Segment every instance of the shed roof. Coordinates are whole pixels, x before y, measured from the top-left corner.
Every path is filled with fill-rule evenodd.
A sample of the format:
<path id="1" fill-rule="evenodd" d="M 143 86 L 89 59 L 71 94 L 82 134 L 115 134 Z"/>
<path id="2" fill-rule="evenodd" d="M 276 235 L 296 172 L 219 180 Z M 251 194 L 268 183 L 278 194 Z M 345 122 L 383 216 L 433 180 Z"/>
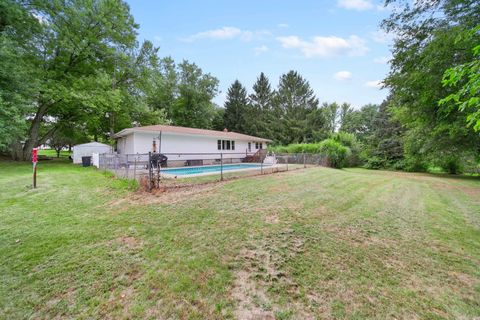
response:
<path id="1" fill-rule="evenodd" d="M 160 131 L 163 133 L 184 134 L 187 135 L 200 135 L 209 136 L 226 139 L 248 140 L 262 142 L 271 142 L 271 140 L 229 131 L 220 131 L 204 129 L 193 128 L 176 126 L 164 125 L 149 125 L 151 126 L 136 127 L 124 129 L 114 135 L 113 138 L 118 138 L 129 135 L 134 132 L 138 132 L 159 133 Z"/>
<path id="2" fill-rule="evenodd" d="M 112 146 L 105 144 L 101 143 L 93 141 L 93 142 L 86 143 L 73 146 L 76 148 L 81 147 L 108 147 L 110 148 Z"/>

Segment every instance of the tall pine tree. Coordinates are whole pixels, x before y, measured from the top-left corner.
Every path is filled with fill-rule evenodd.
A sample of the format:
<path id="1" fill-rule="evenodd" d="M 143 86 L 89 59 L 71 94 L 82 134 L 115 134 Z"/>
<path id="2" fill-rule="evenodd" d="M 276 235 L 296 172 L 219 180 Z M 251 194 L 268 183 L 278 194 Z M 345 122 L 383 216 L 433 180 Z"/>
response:
<path id="1" fill-rule="evenodd" d="M 318 100 L 315 95 L 307 80 L 302 77 L 297 71 L 289 71 L 288 73 L 281 76 L 275 101 L 279 114 L 279 119 L 281 126 L 281 133 L 278 139 L 282 144 L 309 142 L 313 140 L 313 128 L 308 126 L 308 116 L 318 108 Z"/>
<path id="2" fill-rule="evenodd" d="M 268 138 L 273 138 L 274 134 L 274 120 L 272 100 L 273 100 L 273 94 L 270 83 L 268 79 L 262 71 L 253 86 L 253 92 L 249 97 L 250 103 L 248 109 L 249 109 L 248 120 L 249 128 L 248 133 L 256 136 Z"/>
<path id="3" fill-rule="evenodd" d="M 224 105 L 225 109 L 224 116 L 224 124 L 226 128 L 230 131 L 235 131 L 241 133 L 245 133 L 248 127 L 246 113 L 247 115 L 248 102 L 247 91 L 243 85 L 237 80 L 230 86 L 227 92 L 227 99 Z"/>

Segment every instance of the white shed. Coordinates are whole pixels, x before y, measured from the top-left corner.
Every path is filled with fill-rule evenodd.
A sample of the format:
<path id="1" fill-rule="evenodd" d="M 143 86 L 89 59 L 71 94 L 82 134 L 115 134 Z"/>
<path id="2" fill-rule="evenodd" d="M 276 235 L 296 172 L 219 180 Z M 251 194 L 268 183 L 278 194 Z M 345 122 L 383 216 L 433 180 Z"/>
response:
<path id="1" fill-rule="evenodd" d="M 96 142 L 92 142 L 83 144 L 73 146 L 73 162 L 74 164 L 78 164 L 82 163 L 82 157 L 85 156 L 92 156 L 93 153 L 103 154 L 106 153 L 112 153 L 112 147 L 108 145 L 102 143 Z"/>

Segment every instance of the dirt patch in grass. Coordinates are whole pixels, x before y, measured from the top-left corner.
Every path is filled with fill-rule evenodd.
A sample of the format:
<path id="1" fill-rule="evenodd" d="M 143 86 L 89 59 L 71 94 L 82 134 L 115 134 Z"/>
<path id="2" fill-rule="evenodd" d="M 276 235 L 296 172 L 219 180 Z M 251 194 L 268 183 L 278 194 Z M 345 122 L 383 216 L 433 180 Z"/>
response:
<path id="1" fill-rule="evenodd" d="M 269 301 L 263 289 L 257 287 L 256 283 L 251 278 L 251 272 L 244 270 L 240 270 L 235 273 L 235 279 L 234 286 L 231 293 L 232 298 L 236 300 L 237 304 L 234 314 L 237 319 L 253 320 L 254 319 L 275 319 L 274 314 L 272 310 L 265 310 L 265 306 L 269 306 Z"/>
<path id="2" fill-rule="evenodd" d="M 135 249 L 139 248 L 143 246 L 143 242 L 139 240 L 134 237 L 130 236 L 124 236 L 116 239 L 115 242 L 120 245 L 129 249 Z"/>
<path id="3" fill-rule="evenodd" d="M 160 189 L 155 189 L 151 192 L 143 191 L 139 191 L 129 194 L 123 198 L 117 199 L 108 203 L 107 206 L 114 210 L 120 207 L 124 209 L 128 206 L 133 206 L 153 204 L 173 204 L 187 201 L 191 201 L 197 198 L 205 196 L 208 193 L 215 192 L 224 183 L 207 183 L 209 184 L 182 186 L 171 186 Z"/>
<path id="4" fill-rule="evenodd" d="M 270 214 L 265 216 L 265 220 L 266 222 L 271 224 L 275 224 L 279 223 L 280 220 L 278 214 L 274 213 Z"/>
<path id="5" fill-rule="evenodd" d="M 315 319 L 314 315 L 309 310 L 309 306 L 303 305 L 298 298 L 300 297 L 299 287 L 284 268 L 287 260 L 294 259 L 296 255 L 302 252 L 305 241 L 296 235 L 288 228 L 275 234 L 268 235 L 263 241 L 242 250 L 238 257 L 241 268 L 235 274 L 235 281 L 231 296 L 238 302 L 234 314 L 238 319 L 273 319 L 284 314 L 295 315 L 294 319 Z M 275 296 L 267 293 L 276 291 L 286 292 L 290 298 L 288 303 L 281 308 Z"/>

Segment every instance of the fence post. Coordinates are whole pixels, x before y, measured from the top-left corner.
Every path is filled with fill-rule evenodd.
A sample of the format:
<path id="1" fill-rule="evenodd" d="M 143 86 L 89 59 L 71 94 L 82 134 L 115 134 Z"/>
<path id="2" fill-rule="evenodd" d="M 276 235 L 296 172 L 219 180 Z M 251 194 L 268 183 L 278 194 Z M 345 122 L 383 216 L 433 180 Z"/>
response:
<path id="1" fill-rule="evenodd" d="M 261 174 L 263 174 L 263 161 L 261 161 Z"/>
<path id="2" fill-rule="evenodd" d="M 160 164 L 161 166 L 160 158 L 158 158 L 157 163 L 157 187 L 160 188 L 160 177 L 161 171 Z"/>
<path id="3" fill-rule="evenodd" d="M 147 166 L 148 170 L 148 188 L 150 192 L 152 189 L 151 182 L 152 184 L 152 176 L 151 159 L 151 152 L 149 152 L 148 157 L 148 162 Z"/>
<path id="4" fill-rule="evenodd" d="M 126 174 L 128 180 L 129 177 L 129 167 L 128 154 L 126 154 Z"/>
<path id="5" fill-rule="evenodd" d="M 221 157 L 221 181 L 223 181 L 223 153 L 220 153 Z"/>
<path id="6" fill-rule="evenodd" d="M 133 176 L 134 180 L 136 180 L 136 171 L 137 161 L 137 157 L 135 157 L 134 160 Z"/>
<path id="7" fill-rule="evenodd" d="M 303 160 L 304 168 L 306 168 L 306 162 L 305 151 L 303 154 Z"/>
<path id="8" fill-rule="evenodd" d="M 289 157 L 287 154 L 286 159 L 286 171 L 288 171 L 288 157 Z"/>

